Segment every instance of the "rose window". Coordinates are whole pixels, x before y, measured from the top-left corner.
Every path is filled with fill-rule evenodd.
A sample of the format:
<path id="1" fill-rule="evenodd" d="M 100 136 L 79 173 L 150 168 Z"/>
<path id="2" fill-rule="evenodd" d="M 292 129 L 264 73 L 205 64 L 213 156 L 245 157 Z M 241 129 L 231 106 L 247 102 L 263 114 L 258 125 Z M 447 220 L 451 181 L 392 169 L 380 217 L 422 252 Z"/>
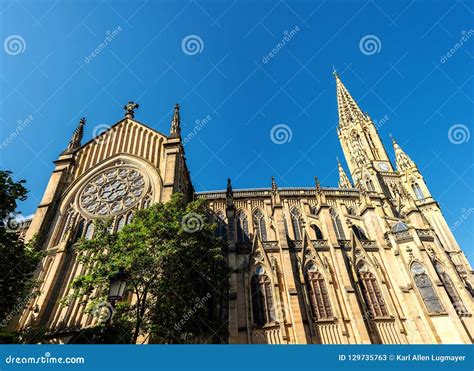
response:
<path id="1" fill-rule="evenodd" d="M 145 195 L 145 188 L 146 182 L 142 173 L 133 168 L 124 167 L 120 167 L 105 171 L 88 182 L 82 191 L 79 197 L 79 207 L 88 214 L 96 216 L 105 216 L 119 214 L 132 207 Z"/>

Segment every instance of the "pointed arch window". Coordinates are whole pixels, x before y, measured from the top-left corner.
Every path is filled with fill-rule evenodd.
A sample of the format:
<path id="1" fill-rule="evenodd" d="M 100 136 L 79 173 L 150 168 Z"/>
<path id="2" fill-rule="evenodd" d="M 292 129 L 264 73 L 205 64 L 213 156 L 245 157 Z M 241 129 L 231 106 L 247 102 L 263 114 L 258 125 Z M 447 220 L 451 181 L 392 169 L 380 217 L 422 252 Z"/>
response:
<path id="1" fill-rule="evenodd" d="M 431 280 L 427 274 L 424 267 L 418 262 L 414 262 L 411 267 L 411 271 L 416 285 L 421 296 L 429 313 L 439 313 L 445 311 L 435 291 Z"/>
<path id="2" fill-rule="evenodd" d="M 323 240 L 324 238 L 324 237 L 319 227 L 313 224 L 311 227 L 313 230 L 315 234 L 316 239 L 319 240 Z"/>
<path id="3" fill-rule="evenodd" d="M 294 235 L 294 239 L 297 240 L 302 240 L 302 224 L 301 215 L 298 209 L 297 208 L 293 208 L 290 213 L 291 215 L 291 221 L 293 229 Z"/>
<path id="4" fill-rule="evenodd" d="M 354 225 L 352 225 L 352 230 L 356 236 L 359 240 L 360 241 L 367 241 L 369 240 L 363 229 L 361 227 Z"/>
<path id="5" fill-rule="evenodd" d="M 436 261 L 434 264 L 436 272 L 437 272 L 438 276 L 443 284 L 445 288 L 449 298 L 458 314 L 464 314 L 468 313 L 468 312 L 457 291 L 450 277 L 446 272 L 444 268 L 440 262 Z"/>
<path id="6" fill-rule="evenodd" d="M 227 225 L 224 213 L 220 211 L 216 214 L 215 218 L 217 225 L 217 227 L 215 233 L 217 237 L 221 237 L 225 239 L 227 239 Z"/>
<path id="7" fill-rule="evenodd" d="M 256 232 L 262 241 L 267 241 L 267 233 L 264 215 L 263 215 L 262 211 L 258 209 L 254 211 L 253 216 L 253 222 L 256 229 L 255 233 Z"/>
<path id="8" fill-rule="evenodd" d="M 116 232 L 118 232 L 124 227 L 125 223 L 125 216 L 121 215 L 123 216 L 120 216 L 117 220 Z"/>
<path id="9" fill-rule="evenodd" d="M 388 311 L 383 298 L 377 282 L 375 275 L 369 271 L 365 265 L 358 270 L 360 280 L 361 290 L 368 309 L 367 315 L 371 318 L 383 317 L 388 315 Z"/>
<path id="10" fill-rule="evenodd" d="M 366 182 L 367 190 L 373 192 L 375 192 L 375 189 L 373 181 L 370 179 L 369 178 Z"/>
<path id="11" fill-rule="evenodd" d="M 310 263 L 306 271 L 307 285 L 310 298 L 311 302 L 312 311 L 314 316 L 317 320 L 322 320 L 329 319 L 333 318 L 333 314 L 328 293 L 323 275 L 319 272 L 317 267 L 314 263 Z"/>
<path id="12" fill-rule="evenodd" d="M 247 216 L 244 211 L 239 211 L 237 215 L 237 242 L 246 243 L 244 242 L 249 242 L 249 236 L 248 221 Z"/>
<path id="13" fill-rule="evenodd" d="M 74 242 L 78 241 L 83 236 L 85 223 L 84 219 L 81 219 L 78 225 L 74 239 Z"/>
<path id="14" fill-rule="evenodd" d="M 412 188 L 415 195 L 418 200 L 423 200 L 425 198 L 423 193 L 418 183 L 414 182 L 413 184 L 412 182 Z"/>
<path id="15" fill-rule="evenodd" d="M 125 224 L 129 224 L 131 221 L 133 217 L 133 213 L 131 211 L 126 217 Z"/>
<path id="16" fill-rule="evenodd" d="M 259 265 L 256 270 L 251 282 L 252 296 L 252 304 L 254 325 L 261 326 L 270 323 L 275 322 L 276 320 L 273 292 L 271 280 L 265 273 L 265 269 Z"/>
<path id="17" fill-rule="evenodd" d="M 338 214 L 335 209 L 330 209 L 330 212 L 333 224 L 334 229 L 338 240 L 346 240 L 342 223 Z"/>
<path id="18" fill-rule="evenodd" d="M 92 221 L 88 223 L 86 228 L 85 230 L 84 237 L 87 241 L 88 240 L 92 239 L 94 232 L 94 224 Z"/>

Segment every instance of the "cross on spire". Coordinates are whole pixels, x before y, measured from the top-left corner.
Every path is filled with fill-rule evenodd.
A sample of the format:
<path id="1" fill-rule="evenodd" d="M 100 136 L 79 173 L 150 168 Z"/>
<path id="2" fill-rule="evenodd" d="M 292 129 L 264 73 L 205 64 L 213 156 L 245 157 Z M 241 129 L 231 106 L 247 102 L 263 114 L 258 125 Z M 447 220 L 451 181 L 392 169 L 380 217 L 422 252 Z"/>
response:
<path id="1" fill-rule="evenodd" d="M 135 110 L 139 108 L 139 104 L 136 103 L 132 101 L 129 101 L 126 105 L 122 106 L 125 111 L 125 117 L 130 119 L 134 118 L 134 116 Z"/>

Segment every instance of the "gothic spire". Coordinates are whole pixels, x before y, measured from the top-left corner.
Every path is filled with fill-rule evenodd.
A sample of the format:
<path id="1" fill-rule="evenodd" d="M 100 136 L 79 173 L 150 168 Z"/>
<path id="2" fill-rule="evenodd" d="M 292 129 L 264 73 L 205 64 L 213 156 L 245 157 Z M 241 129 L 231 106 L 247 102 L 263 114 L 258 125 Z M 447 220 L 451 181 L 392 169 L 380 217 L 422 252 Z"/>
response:
<path id="1" fill-rule="evenodd" d="M 360 108 L 350 94 L 340 79 L 339 75 L 334 70 L 333 74 L 336 80 L 336 86 L 338 107 L 339 123 L 340 127 L 344 127 L 350 123 L 362 122 L 365 121 L 365 116 Z"/>
<path id="2" fill-rule="evenodd" d="M 395 153 L 397 170 L 399 171 L 403 171 L 409 168 L 415 167 L 416 165 L 415 164 L 410 158 L 402 149 L 391 135 L 390 135 L 393 145 Z"/>
<path id="3" fill-rule="evenodd" d="M 339 180 L 339 188 L 346 189 L 348 189 L 353 188 L 351 183 L 345 172 L 344 168 L 343 168 L 341 163 L 340 162 L 338 157 L 337 159 L 338 164 Z"/>
<path id="4" fill-rule="evenodd" d="M 66 153 L 70 153 L 77 149 L 81 146 L 81 142 L 83 137 L 84 127 L 86 120 L 85 118 L 81 118 L 78 125 L 74 131 L 72 135 L 71 139 L 68 144 L 67 149 L 63 152 Z"/>
<path id="5" fill-rule="evenodd" d="M 178 103 L 177 102 L 174 108 L 174 112 L 171 124 L 170 137 L 175 138 L 176 138 L 180 137 L 181 133 L 181 129 L 180 124 L 181 126 L 180 115 L 180 107 Z"/>

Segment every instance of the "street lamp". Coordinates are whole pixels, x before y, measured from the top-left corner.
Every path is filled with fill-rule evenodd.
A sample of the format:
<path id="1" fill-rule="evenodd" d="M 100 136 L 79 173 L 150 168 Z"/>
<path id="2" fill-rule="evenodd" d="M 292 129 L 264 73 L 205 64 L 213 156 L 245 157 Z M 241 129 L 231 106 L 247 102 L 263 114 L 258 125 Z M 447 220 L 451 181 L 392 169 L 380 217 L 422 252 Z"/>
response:
<path id="1" fill-rule="evenodd" d="M 111 278 L 110 281 L 108 296 L 109 301 L 112 305 L 114 307 L 116 301 L 121 299 L 125 290 L 126 284 L 126 273 L 122 270 L 124 269 L 120 269 L 118 273 Z"/>

